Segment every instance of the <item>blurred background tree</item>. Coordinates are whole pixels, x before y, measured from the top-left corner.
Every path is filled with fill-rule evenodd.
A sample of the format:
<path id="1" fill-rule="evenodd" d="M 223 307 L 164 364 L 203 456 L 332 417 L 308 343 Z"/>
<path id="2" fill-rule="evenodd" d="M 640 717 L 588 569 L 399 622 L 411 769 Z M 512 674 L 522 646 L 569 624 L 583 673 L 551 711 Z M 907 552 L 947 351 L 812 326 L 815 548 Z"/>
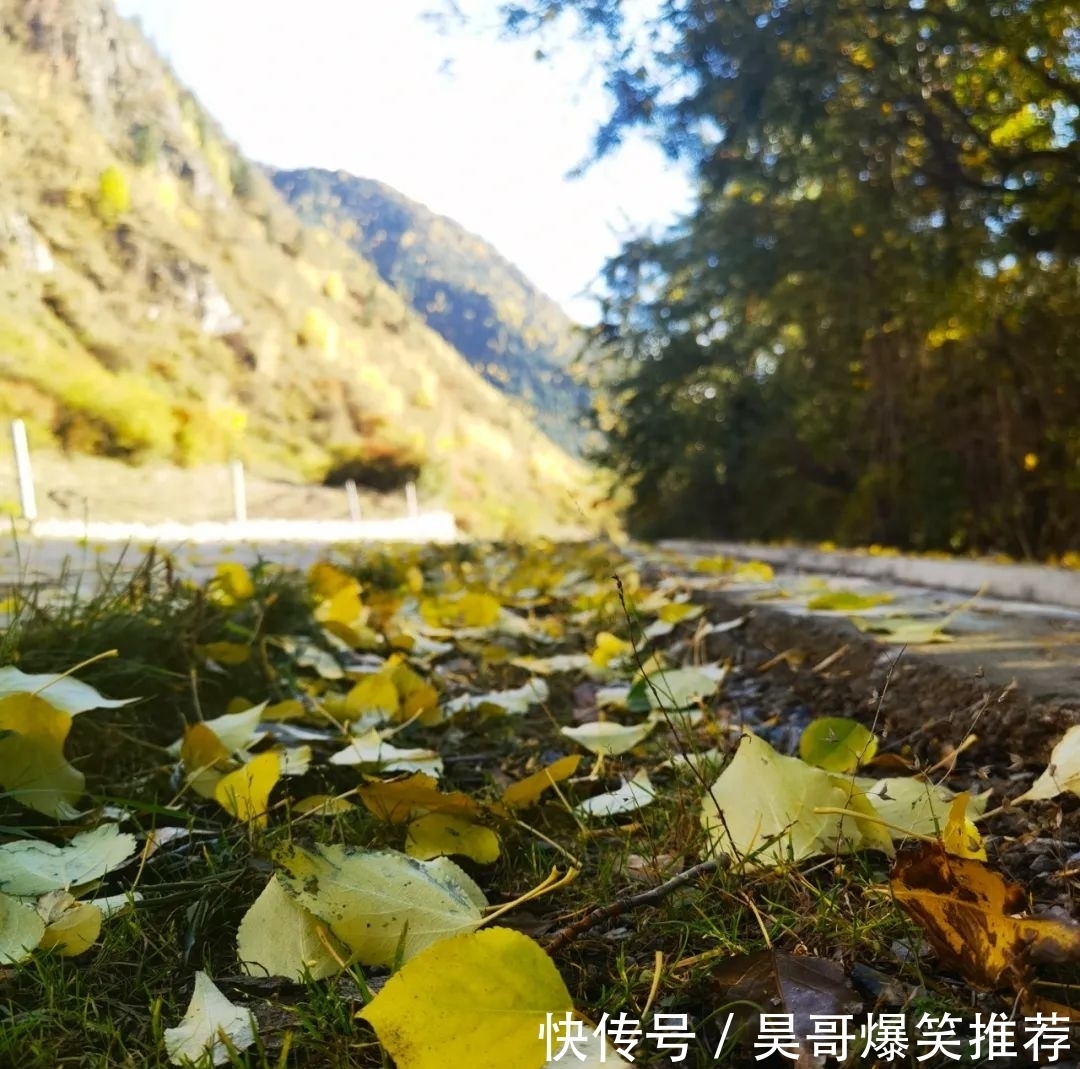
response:
<path id="1" fill-rule="evenodd" d="M 1080 547 L 1080 145 L 1080 5 L 1060 0 L 666 0 L 651 7 L 612 0 L 527 0 L 502 6 L 504 28 L 546 44 L 568 31 L 591 39 L 604 68 L 613 109 L 596 136 L 596 158 L 616 148 L 629 129 L 645 127 L 672 158 L 691 165 L 697 189 L 694 210 L 665 236 L 632 241 L 605 269 L 609 294 L 592 371 L 606 391 L 598 406 L 608 435 L 603 457 L 636 491 L 629 520 L 638 533 L 880 542 L 919 549 L 991 549 L 1042 557 Z"/>

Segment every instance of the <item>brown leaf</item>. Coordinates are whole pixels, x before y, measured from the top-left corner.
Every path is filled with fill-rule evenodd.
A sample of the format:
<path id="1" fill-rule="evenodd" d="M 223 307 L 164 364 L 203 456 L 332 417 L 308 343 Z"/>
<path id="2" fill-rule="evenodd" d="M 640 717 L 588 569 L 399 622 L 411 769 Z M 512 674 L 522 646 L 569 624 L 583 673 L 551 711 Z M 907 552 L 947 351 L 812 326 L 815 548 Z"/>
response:
<path id="1" fill-rule="evenodd" d="M 763 951 L 728 959 L 712 972 L 712 980 L 726 1001 L 744 1001 L 761 1007 L 761 1012 L 792 1014 L 794 1035 L 803 1043 L 816 1031 L 812 1016 L 859 1015 L 863 1008 L 862 1000 L 846 978 L 842 965 L 832 960 L 777 951 Z"/>
<path id="2" fill-rule="evenodd" d="M 921 926 L 944 964 L 962 974 L 970 983 L 987 990 L 1022 986 L 1034 965 L 1080 962 L 1080 925 L 1069 916 L 1024 916 L 1025 891 L 977 860 L 950 856 L 938 841 L 901 853 L 893 867 L 891 887 L 897 900 Z"/>

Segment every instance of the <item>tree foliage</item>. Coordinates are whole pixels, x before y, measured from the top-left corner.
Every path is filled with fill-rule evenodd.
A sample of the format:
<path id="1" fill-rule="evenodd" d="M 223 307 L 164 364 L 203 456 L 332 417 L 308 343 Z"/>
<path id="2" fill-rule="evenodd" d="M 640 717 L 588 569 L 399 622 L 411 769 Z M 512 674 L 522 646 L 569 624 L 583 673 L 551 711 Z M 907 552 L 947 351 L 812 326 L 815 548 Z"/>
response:
<path id="1" fill-rule="evenodd" d="M 1080 215 L 1078 147 L 1080 6 L 1060 0 L 730 0 L 666 0 L 641 23 L 617 0 L 532 0 L 504 7 L 505 25 L 516 34 L 552 34 L 570 18 L 604 58 L 613 109 L 595 139 L 597 156 L 609 151 L 635 126 L 648 128 L 671 157 L 691 164 L 698 185 L 695 209 L 665 236 L 635 240 L 607 265 L 606 353 L 593 370 L 608 386 L 601 418 L 609 432 L 606 457 L 637 490 L 631 518 L 639 531 L 838 539 L 931 548 L 996 548 L 1034 555 L 1073 548 L 1080 525 L 1080 317 L 1077 312 Z"/>

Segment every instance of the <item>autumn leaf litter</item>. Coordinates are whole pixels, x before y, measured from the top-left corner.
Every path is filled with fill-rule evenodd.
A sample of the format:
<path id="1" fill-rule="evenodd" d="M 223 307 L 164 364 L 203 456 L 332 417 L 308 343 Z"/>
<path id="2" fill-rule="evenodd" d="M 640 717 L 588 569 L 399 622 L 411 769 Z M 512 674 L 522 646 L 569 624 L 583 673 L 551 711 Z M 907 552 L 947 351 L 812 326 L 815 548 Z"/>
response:
<path id="1" fill-rule="evenodd" d="M 537 1014 L 684 1011 L 695 1026 L 697 1064 L 735 1064 L 754 1034 L 748 1022 L 717 1038 L 716 1011 L 728 1001 L 799 1001 L 810 988 L 821 1013 L 949 1007 L 962 1014 L 1069 1006 L 1068 972 L 1080 958 L 1070 879 L 1080 864 L 1080 745 L 1061 717 L 967 681 L 929 676 L 865 638 L 838 653 L 828 630 L 756 612 L 742 619 L 722 595 L 727 584 L 771 584 L 768 566 L 617 553 L 610 545 L 385 552 L 319 563 L 304 577 L 225 561 L 203 588 L 184 582 L 169 559 L 149 558 L 130 581 L 87 604 L 38 603 L 30 591 L 12 598 L 0 672 L 0 961 L 10 1012 L 21 1022 L 53 984 L 98 993 L 94 1008 L 123 1039 L 103 1042 L 92 1064 L 107 1065 L 116 1042 L 147 1064 L 291 1057 L 296 1065 L 380 1065 L 377 1038 L 403 1068 L 438 1064 L 438 1048 L 511 1011 L 487 1055 L 474 1053 L 471 1065 L 544 1064 L 533 1035 Z M 84 1045 L 69 1015 L 22 1025 L 54 1061 Z M 889 611 L 843 591 L 814 594 L 824 612 Z M 899 610 L 876 630 L 915 637 Z M 1027 740 L 1001 731 L 1026 714 Z"/>

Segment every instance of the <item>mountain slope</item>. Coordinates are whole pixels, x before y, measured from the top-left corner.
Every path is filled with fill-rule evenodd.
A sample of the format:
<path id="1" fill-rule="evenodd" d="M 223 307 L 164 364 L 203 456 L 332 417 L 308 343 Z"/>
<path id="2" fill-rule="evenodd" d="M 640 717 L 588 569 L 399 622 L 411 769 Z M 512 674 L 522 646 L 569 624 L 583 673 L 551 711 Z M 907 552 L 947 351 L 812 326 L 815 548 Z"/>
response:
<path id="1" fill-rule="evenodd" d="M 134 27 L 118 17 L 108 0 L 0 0 L 0 418 L 23 417 L 35 443 L 141 462 L 197 464 L 239 455 L 258 471 L 299 472 L 312 480 L 348 473 L 374 485 L 392 485 L 418 472 L 424 499 L 451 507 L 475 533 L 493 534 L 582 523 L 588 473 L 541 434 L 382 282 L 375 268 L 327 232 L 306 229 L 258 169 L 248 164 Z"/>
<path id="2" fill-rule="evenodd" d="M 467 357 L 471 364 L 501 390 L 528 403 L 536 413 L 537 423 L 559 443 L 577 449 L 583 435 L 578 421 L 587 399 L 586 391 L 571 378 L 566 368 L 581 346 L 573 324 L 558 305 L 539 291 L 519 270 L 482 239 L 382 183 L 341 172 L 307 169 L 269 172 L 273 182 L 307 223 L 332 228 L 377 268 L 382 278 L 403 294 L 425 322 Z"/>

